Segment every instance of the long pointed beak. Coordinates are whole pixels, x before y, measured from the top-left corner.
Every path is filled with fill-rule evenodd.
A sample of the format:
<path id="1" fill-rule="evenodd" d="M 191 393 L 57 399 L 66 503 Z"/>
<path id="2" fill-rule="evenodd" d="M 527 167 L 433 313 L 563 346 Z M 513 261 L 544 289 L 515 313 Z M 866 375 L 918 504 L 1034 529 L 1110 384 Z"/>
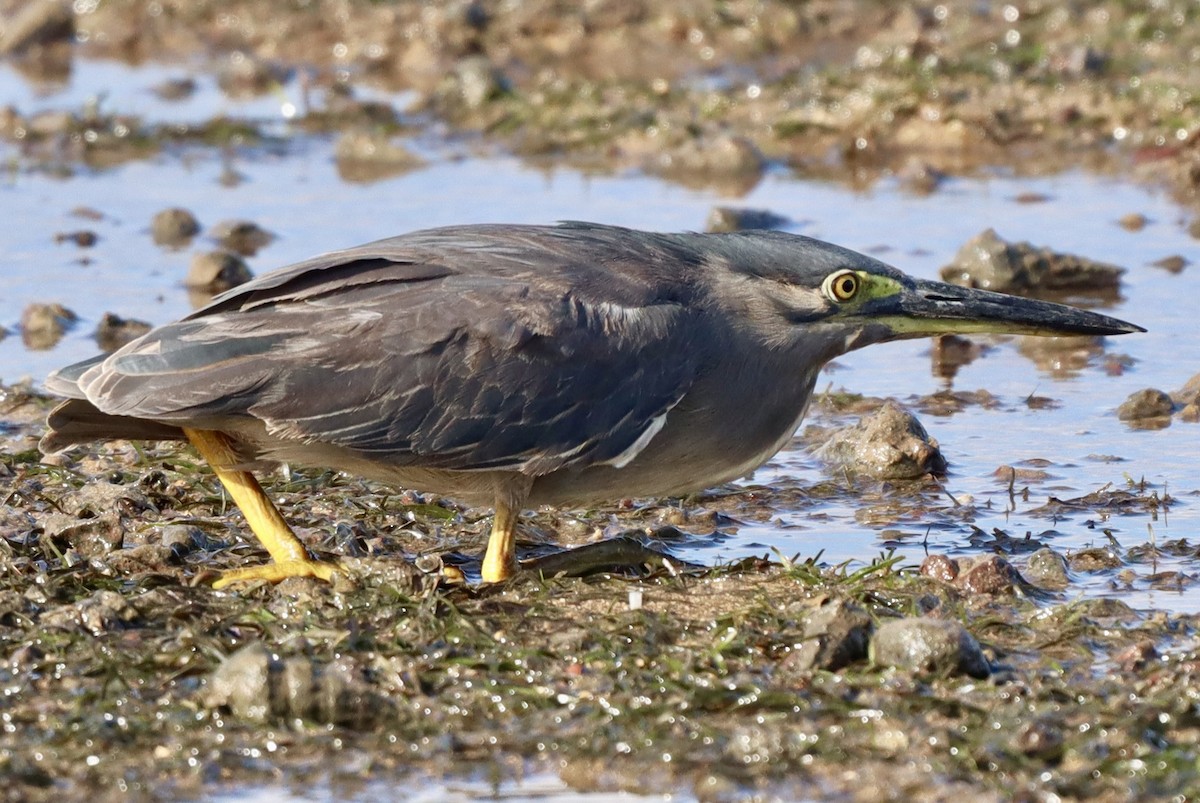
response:
<path id="1" fill-rule="evenodd" d="M 1000 333 L 1042 335 L 1115 335 L 1147 331 L 1142 327 L 1114 318 L 1065 305 L 925 280 L 916 280 L 914 288 L 885 300 L 892 309 L 878 309 L 877 316 L 893 329 L 894 337 L 914 337 L 953 333 Z"/>

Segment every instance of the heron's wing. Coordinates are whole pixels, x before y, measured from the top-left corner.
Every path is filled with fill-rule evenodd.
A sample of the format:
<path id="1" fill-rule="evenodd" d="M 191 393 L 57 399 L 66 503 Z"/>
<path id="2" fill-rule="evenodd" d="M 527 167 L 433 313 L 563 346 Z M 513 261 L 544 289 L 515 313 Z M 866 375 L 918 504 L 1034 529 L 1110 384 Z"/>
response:
<path id="1" fill-rule="evenodd" d="M 274 437 L 339 445 L 387 462 L 457 470 L 503 469 L 539 474 L 564 466 L 622 462 L 648 442 L 666 414 L 690 388 L 700 357 L 687 341 L 692 308 L 660 293 L 635 271 L 605 270 L 606 287 L 583 290 L 565 279 L 561 252 L 524 249 L 508 262 L 492 253 L 451 250 L 408 261 L 398 245 L 382 254 L 359 250 L 320 269 L 293 270 L 290 279 L 255 282 L 241 293 L 224 296 L 198 315 L 158 329 L 83 372 L 77 384 L 102 411 L 183 425 L 247 416 L 261 419 Z"/>

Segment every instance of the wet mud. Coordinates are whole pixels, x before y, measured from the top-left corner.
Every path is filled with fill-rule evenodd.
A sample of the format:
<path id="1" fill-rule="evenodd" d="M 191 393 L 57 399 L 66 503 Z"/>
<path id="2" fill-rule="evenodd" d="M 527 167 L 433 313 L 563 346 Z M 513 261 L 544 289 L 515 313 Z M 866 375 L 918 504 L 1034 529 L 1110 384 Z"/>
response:
<path id="1" fill-rule="evenodd" d="M 1058 483 L 1067 461 L 1054 456 L 998 467 L 987 478 L 1044 529 L 976 525 L 976 500 L 942 485 L 947 459 L 910 414 L 939 421 L 972 408 L 1053 412 L 1058 398 L 950 388 L 897 403 L 827 389 L 798 442 L 830 465 L 817 483 L 732 484 L 686 500 L 619 500 L 599 510 L 531 512 L 519 545 L 534 567 L 502 587 L 476 584 L 489 511 L 329 472 L 296 470 L 263 481 L 313 552 L 343 564 L 334 584 L 300 580 L 216 592 L 217 572 L 262 562 L 238 514 L 194 453 L 170 444 L 111 442 L 45 459 L 35 449 L 51 401 L 26 384 L 0 386 L 0 797 L 11 800 L 200 798 L 267 785 L 344 799 L 463 777 L 503 786 L 548 771 L 576 791 L 673 792 L 699 799 L 1127 800 L 1192 795 L 1200 788 L 1197 614 L 1129 605 L 1133 593 L 1196 594 L 1200 536 L 1157 538 L 1154 528 L 1200 492 L 1122 475 L 1116 455 L 1094 456 L 1102 489 L 1081 493 Z M 35 111 L 0 102 L 0 130 L 10 171 L 66 178 L 192 150 L 224 162 L 223 186 L 244 182 L 230 153 L 287 159 L 290 137 L 329 137 L 340 179 L 366 185 L 422 168 L 432 137 L 468 152 L 611 174 L 633 171 L 739 198 L 774 172 L 865 188 L 890 179 L 914 196 L 938 194 L 955 178 L 1000 169 L 1024 176 L 1084 168 L 1168 189 L 1200 237 L 1200 157 L 1196 129 L 1200 11 L 1191 3 L 1014 4 L 830 2 L 446 4 L 0 1 L 0 56 L 32 84 L 55 87 L 96 59 L 179 65 L 233 99 L 287 94 L 291 122 L 213 115 L 196 122 L 164 121 L 91 104 Z M 1112 266 L 986 233 L 963 248 L 988 274 L 953 268 L 986 287 L 1002 272 L 1018 291 L 1112 304 L 1135 265 Z M 189 254 L 195 304 L 250 277 L 249 259 L 274 240 L 273 226 L 239 218 L 203 220 L 175 205 L 137 223 L 163 251 Z M 712 567 L 689 562 L 690 549 L 798 515 L 819 524 L 831 503 L 852 506 L 856 524 L 879 531 L 880 554 L 848 563 L 771 551 Z M 1111 402 L 1124 427 L 1196 434 L 1197 377 Z M 1131 362 L 1096 339 L 1019 340 L 1016 348 L 1055 378 L 1095 367 L 1119 377 Z M 67 294 L 30 305 L 13 327 L 30 349 L 51 348 L 78 323 Z M 84 209 L 45 238 L 83 265 L 105 246 L 114 209 Z M 931 370 L 948 381 L 1000 344 L 947 336 L 933 346 Z M 712 229 L 788 227 L 788 210 L 715 208 Z M 137 317 L 107 316 L 93 334 L 101 349 L 115 348 L 147 326 Z M 199 91 L 196 79 L 180 76 L 155 88 L 161 103 L 184 103 Z M 1161 223 L 1136 210 L 1101 224 L 1144 238 Z M 1162 256 L 1156 272 L 1187 277 L 1195 254 Z M 1062 532 L 1094 532 L 1088 547 L 1061 547 Z M 967 531 L 965 543 L 946 547 L 930 534 Z M 1013 202 L 1034 207 L 1049 200 L 1032 193 Z"/>

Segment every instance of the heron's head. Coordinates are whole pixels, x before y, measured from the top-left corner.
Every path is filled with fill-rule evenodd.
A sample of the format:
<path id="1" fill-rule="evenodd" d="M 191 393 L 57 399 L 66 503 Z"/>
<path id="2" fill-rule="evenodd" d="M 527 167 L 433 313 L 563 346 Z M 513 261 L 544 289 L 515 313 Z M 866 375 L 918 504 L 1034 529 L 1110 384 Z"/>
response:
<path id="1" fill-rule="evenodd" d="M 718 280 L 718 296 L 741 311 L 743 320 L 759 336 L 781 347 L 802 342 L 806 351 L 818 352 L 826 359 L 873 343 L 952 333 L 963 334 L 996 333 L 1042 335 L 1113 335 L 1146 331 L 1141 327 L 1115 318 L 1060 304 L 914 278 L 870 257 L 814 239 L 775 232 L 746 232 L 723 239 L 718 259 L 725 269 Z"/>

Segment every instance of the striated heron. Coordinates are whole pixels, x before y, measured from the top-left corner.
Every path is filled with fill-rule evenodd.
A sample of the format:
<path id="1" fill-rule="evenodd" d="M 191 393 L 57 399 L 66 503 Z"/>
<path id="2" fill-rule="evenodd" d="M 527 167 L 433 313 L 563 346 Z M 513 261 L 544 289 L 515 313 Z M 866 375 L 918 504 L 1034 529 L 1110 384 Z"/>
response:
<path id="1" fill-rule="evenodd" d="M 471 225 L 420 231 L 328 254 L 270 273 L 229 291 L 184 319 L 159 327 L 115 352 L 64 368 L 47 378 L 47 389 L 68 398 L 50 414 L 42 449 L 49 452 L 94 439 L 188 439 L 209 463 L 274 561 L 226 573 L 218 583 L 297 576 L 331 577 L 336 565 L 313 560 L 261 489 L 250 470 L 280 462 L 328 467 L 481 505 L 494 505 L 495 519 L 481 570 L 484 581 L 504 580 L 516 570 L 515 525 L 521 509 L 539 505 L 575 505 L 619 498 L 678 496 L 740 477 L 765 462 L 790 440 L 804 413 L 820 368 L 833 357 L 873 343 L 946 333 L 996 333 L 1106 335 L 1144 331 L 1137 325 L 1071 307 L 912 278 L 872 258 L 807 237 L 765 230 L 725 234 L 653 233 L 573 221 L 555 226 Z"/>

